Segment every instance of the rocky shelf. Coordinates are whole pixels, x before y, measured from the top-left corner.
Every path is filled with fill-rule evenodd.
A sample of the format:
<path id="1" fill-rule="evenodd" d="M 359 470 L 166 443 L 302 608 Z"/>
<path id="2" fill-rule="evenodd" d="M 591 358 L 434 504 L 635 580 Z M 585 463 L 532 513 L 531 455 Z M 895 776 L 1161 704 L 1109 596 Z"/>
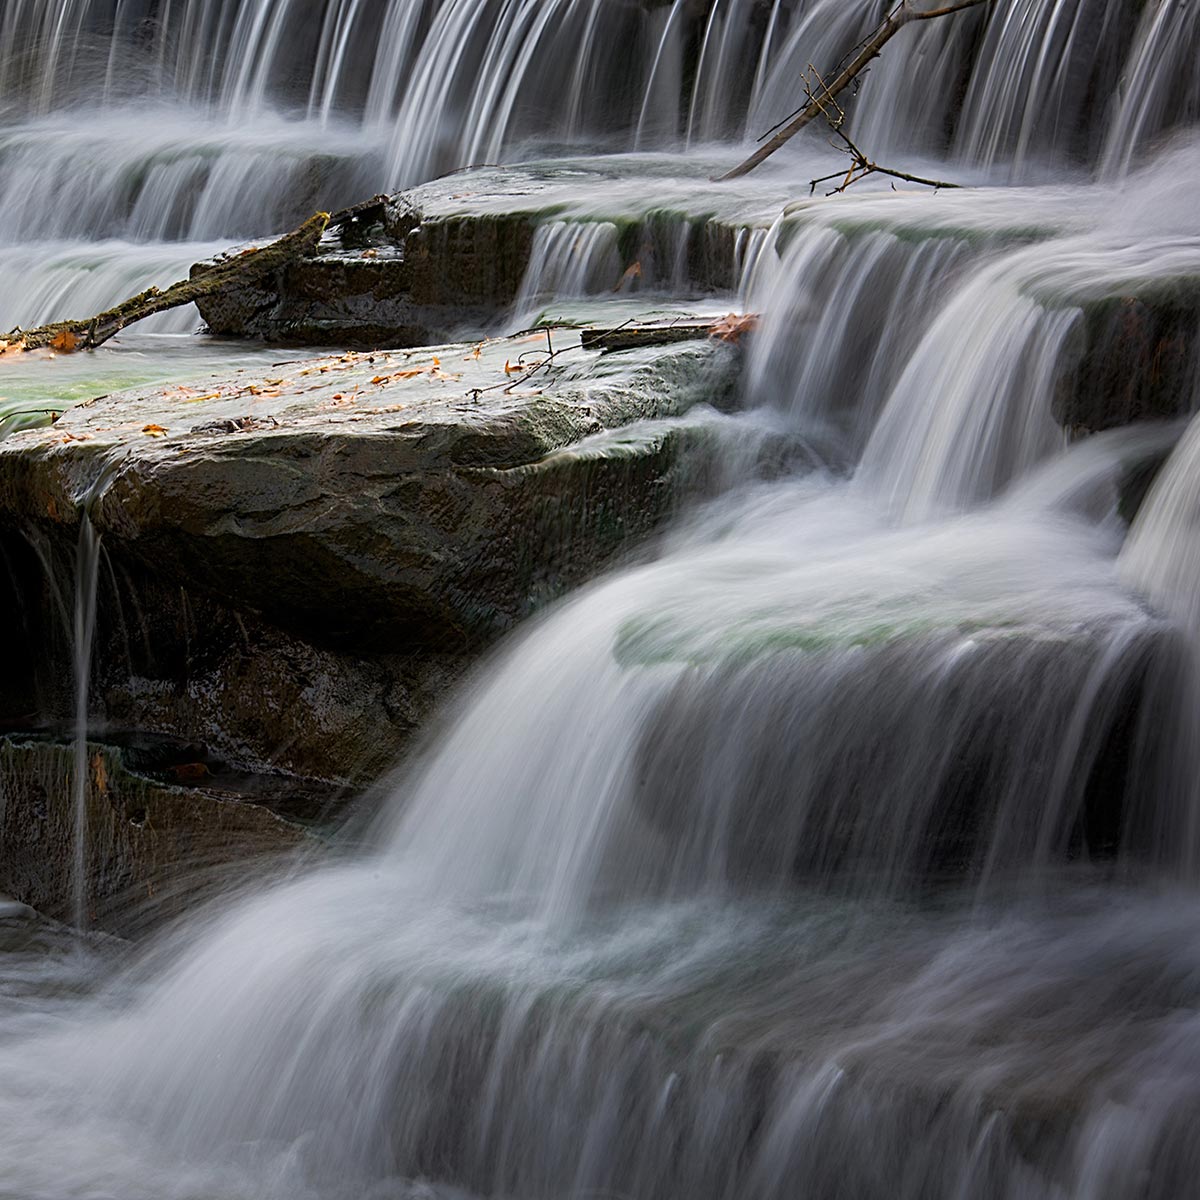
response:
<path id="1" fill-rule="evenodd" d="M 203 298 L 197 306 L 213 334 L 311 345 L 422 346 L 497 322 L 517 300 L 529 271 L 538 231 L 560 221 L 605 232 L 613 274 L 608 289 L 668 290 L 673 295 L 736 291 L 750 233 L 767 229 L 788 198 L 785 191 L 730 187 L 717 191 L 697 179 L 664 178 L 648 189 L 619 158 L 476 169 L 393 196 L 379 196 L 336 215 L 317 253 L 254 282 Z M 196 273 L 212 264 L 196 264 Z"/>
<path id="2" fill-rule="evenodd" d="M 408 351 L 338 354 L 282 361 L 266 378 L 246 372 L 191 385 L 136 389 L 82 403 L 49 427 L 21 431 L 0 442 L 0 544 L 8 564 L 0 604 L 24 630 L 0 689 L 0 721 L 24 727 L 31 713 L 62 722 L 73 711 L 70 600 L 77 585 L 76 547 L 85 513 L 103 548 L 90 709 L 96 721 L 194 743 L 238 768 L 309 786 L 362 787 L 386 771 L 456 677 L 502 632 L 639 544 L 705 476 L 715 410 L 735 404 L 740 350 L 692 328 L 688 341 L 604 353 L 577 330 L 555 329 L 530 335 Z M 63 789 L 66 749 L 10 742 L 6 751 L 15 796 L 7 819 L 39 828 L 18 814 L 46 790 L 24 785 L 52 759 Z M 209 790 L 192 793 L 183 810 L 222 832 L 231 820 L 276 834 L 279 817 L 249 816 L 255 797 L 232 801 Z M 33 853 L 37 878 L 14 878 L 9 853 L 0 856 L 0 887 L 41 907 L 62 881 L 51 859 Z M 119 864 L 167 853 L 139 827 L 108 817 L 94 829 L 118 848 L 108 857 Z M 145 811 L 173 802 L 169 782 L 128 784 L 119 764 L 104 759 L 103 776 L 136 797 L 117 806 Z M 152 862 L 122 874 L 153 888 Z M 173 823 L 155 818 L 148 827 L 173 835 Z M 115 890 L 97 880 L 97 896 Z"/>

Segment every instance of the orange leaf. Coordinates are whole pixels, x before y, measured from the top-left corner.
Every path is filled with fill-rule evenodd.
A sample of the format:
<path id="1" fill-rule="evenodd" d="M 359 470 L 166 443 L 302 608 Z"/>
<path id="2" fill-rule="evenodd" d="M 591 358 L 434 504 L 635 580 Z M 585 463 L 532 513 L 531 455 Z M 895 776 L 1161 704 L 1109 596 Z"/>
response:
<path id="1" fill-rule="evenodd" d="M 371 380 L 372 384 L 382 385 L 397 380 L 404 380 L 414 378 L 426 374 L 426 368 L 415 368 L 401 371 L 387 375 L 378 375 Z"/>
<path id="2" fill-rule="evenodd" d="M 618 293 L 628 284 L 642 276 L 643 271 L 640 261 L 635 261 L 626 269 L 617 285 L 613 290 Z"/>
<path id="3" fill-rule="evenodd" d="M 80 342 L 79 337 L 70 330 L 64 330 L 50 341 L 50 348 L 62 353 L 70 353 L 76 350 Z"/>
<path id="4" fill-rule="evenodd" d="M 141 429 L 143 433 L 153 437 L 166 437 L 168 432 L 166 428 L 156 424 L 148 424 Z"/>
<path id="5" fill-rule="evenodd" d="M 755 330 L 760 322 L 757 314 L 746 314 L 740 315 L 731 313 L 717 321 L 710 327 L 710 337 L 727 342 L 736 344 L 741 341 L 742 336 Z"/>
<path id="6" fill-rule="evenodd" d="M 193 762 L 170 766 L 170 771 L 179 782 L 200 780 L 212 774 L 207 765 L 201 762 Z"/>

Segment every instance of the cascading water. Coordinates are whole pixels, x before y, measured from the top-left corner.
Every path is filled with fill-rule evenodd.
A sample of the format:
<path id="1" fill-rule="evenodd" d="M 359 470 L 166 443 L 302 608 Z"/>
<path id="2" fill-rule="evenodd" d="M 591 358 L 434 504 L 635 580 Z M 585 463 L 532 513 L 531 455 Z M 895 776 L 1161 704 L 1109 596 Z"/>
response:
<path id="1" fill-rule="evenodd" d="M 888 7 L 877 0 L 705 0 L 627 0 L 387 0 L 330 0 L 318 7 L 289 0 L 9 0 L 0 16 L 0 238 L 6 255 L 63 254 L 62 240 L 79 238 L 77 273 L 110 301 L 122 298 L 132 273 L 152 283 L 162 259 L 185 264 L 212 250 L 199 242 L 266 235 L 308 214 L 468 164 L 536 153 L 540 146 L 671 147 L 761 132 L 795 108 L 799 75 L 811 64 L 828 71 Z M 1021 0 L 997 6 L 981 38 L 978 16 L 906 32 L 868 78 L 850 116 L 857 135 L 881 158 L 953 151 L 961 164 L 1029 173 L 1065 157 L 1123 172 L 1156 137 L 1193 119 L 1200 103 L 1187 68 L 1200 46 L 1194 4 L 1153 0 L 1136 13 L 1122 0 Z M 0 326 L 63 316 L 67 299 L 6 288 Z"/>
<path id="2" fill-rule="evenodd" d="M 74 685 L 75 698 L 72 791 L 74 817 L 71 909 L 76 928 L 86 928 L 90 924 L 87 888 L 87 801 L 89 781 L 88 756 L 88 710 L 96 618 L 97 593 L 101 550 L 100 541 L 85 507 L 81 518 L 76 564 L 73 631 Z"/>
<path id="3" fill-rule="evenodd" d="M 1199 147 L 1184 140 L 1155 159 L 1155 139 L 1195 117 L 1193 92 L 1160 75 L 1152 48 L 1198 36 L 1186 5 L 1017 0 L 896 45 L 858 97 L 854 128 L 893 155 L 909 148 L 1029 179 L 1059 152 L 1104 169 L 1104 176 L 946 193 L 807 199 L 738 238 L 742 305 L 763 315 L 745 362 L 748 410 L 727 424 L 785 435 L 824 468 L 765 481 L 753 472 L 677 524 L 654 561 L 613 573 L 539 619 L 479 671 L 376 820 L 371 847 L 196 916 L 117 972 L 67 966 L 50 933 L 38 934 L 44 966 L 2 951 L 26 916 L 1 911 L 0 1058 L 0 1194 L 36 1200 L 82 1195 L 163 1198 L 614 1195 L 648 1197 L 1185 1197 L 1194 1186 L 1194 1121 L 1200 1110 L 1200 833 L 1194 769 L 1197 432 L 1176 449 L 1126 546 L 1117 503 L 1129 467 L 1168 454 L 1179 430 L 1163 424 L 1070 440 L 1057 420 L 1097 306 L 1200 276 Z M 837 57 L 881 7 L 814 3 L 327 3 L 319 11 L 287 1 L 19 0 L 0 15 L 0 141 L 33 198 L 41 184 L 28 139 L 49 135 L 48 171 L 106 156 L 66 139 L 95 119 L 129 140 L 91 203 L 41 214 L 54 238 L 109 238 L 94 253 L 167 266 L 192 248 L 165 240 L 268 232 L 283 220 L 279 194 L 328 149 L 314 192 L 367 191 L 475 157 L 522 153 L 528 142 L 696 143 L 758 128 L 794 108 L 797 65 Z M 519 309 L 582 294 L 596 304 L 620 282 L 619 227 L 555 214 L 541 229 Z M 653 215 L 655 190 L 711 187 L 655 158 L 634 179 Z M 656 278 L 668 281 L 686 250 L 646 220 Z M 762 186 L 806 198 L 809 148 Z M 71 291 L 52 271 L 43 316 Z M 270 187 L 237 193 L 270 160 Z M 24 198 L 19 233 L 27 240 L 38 206 Z M 97 113 L 71 115 L 91 87 Z M 553 113 L 528 98 L 552 85 Z M 162 119 L 162 143 L 137 132 Z"/>

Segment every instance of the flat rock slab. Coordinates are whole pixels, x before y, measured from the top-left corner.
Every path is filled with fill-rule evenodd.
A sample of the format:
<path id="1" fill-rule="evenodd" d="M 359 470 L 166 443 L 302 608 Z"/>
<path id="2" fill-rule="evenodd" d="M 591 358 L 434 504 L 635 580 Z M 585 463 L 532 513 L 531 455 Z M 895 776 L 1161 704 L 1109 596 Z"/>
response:
<path id="1" fill-rule="evenodd" d="M 714 339 L 608 354 L 581 345 L 579 331 L 561 331 L 409 352 L 350 353 L 282 362 L 263 379 L 244 372 L 215 382 L 139 390 L 103 397 L 71 409 L 51 428 L 18 432 L 0 444 L 0 514 L 17 527 L 29 523 L 69 532 L 86 508 L 109 553 L 167 581 L 252 609 L 323 644 L 458 646 L 502 632 L 546 599 L 576 584 L 670 511 L 679 465 L 677 432 L 657 422 L 645 435 L 604 440 L 605 432 L 683 414 L 696 403 L 727 405 L 736 386 L 738 351 Z"/>

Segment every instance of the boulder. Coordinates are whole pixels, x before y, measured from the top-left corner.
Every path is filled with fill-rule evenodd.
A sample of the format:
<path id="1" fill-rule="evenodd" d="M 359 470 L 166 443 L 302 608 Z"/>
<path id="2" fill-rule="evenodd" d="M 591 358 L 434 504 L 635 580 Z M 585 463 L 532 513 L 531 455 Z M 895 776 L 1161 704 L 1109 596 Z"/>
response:
<path id="1" fill-rule="evenodd" d="M 282 365 L 276 377 L 256 380 L 244 374 L 195 388 L 173 386 L 112 395 L 75 407 L 50 428 L 20 432 L 0 444 L 0 518 L 63 532 L 76 529 L 85 507 L 109 554 L 161 580 L 254 612 L 308 640 L 375 653 L 409 647 L 461 650 L 500 634 L 548 599 L 569 589 L 654 527 L 673 507 L 688 467 L 678 453 L 685 427 L 655 427 L 639 437 L 635 422 L 680 417 L 697 402 L 727 404 L 734 394 L 737 349 L 706 340 L 607 355 L 581 346 L 579 331 L 557 330 L 547 334 L 407 353 L 348 354 Z M 628 427 L 633 435 L 612 441 L 604 432 Z"/>
<path id="2" fill-rule="evenodd" d="M 142 389 L 97 399 L 70 410 L 53 426 L 16 433 L 0 443 L 0 605 L 15 635 L 0 688 L 0 733 L 10 734 L 0 785 L 8 801 L 0 835 L 0 888 L 52 913 L 65 911 L 72 830 L 70 727 L 76 703 L 73 619 L 81 528 L 85 513 L 102 546 L 88 703 L 90 735 L 121 750 L 95 748 L 87 837 L 98 914 L 108 923 L 126 921 L 124 901 L 192 889 L 195 868 L 302 841 L 295 820 L 323 822 L 382 776 L 425 725 L 453 682 L 504 630 L 636 546 L 705 475 L 712 423 L 696 403 L 729 404 L 737 388 L 738 348 L 705 338 L 608 354 L 585 346 L 577 330 L 427 350 L 302 358 L 263 380 L 244 373 L 216 382 Z M 188 785 L 128 757 L 147 737 L 162 739 L 205 768 Z M 232 799 L 216 785 L 235 776 L 249 783 Z M 282 816 L 254 803 L 292 797 Z"/>

